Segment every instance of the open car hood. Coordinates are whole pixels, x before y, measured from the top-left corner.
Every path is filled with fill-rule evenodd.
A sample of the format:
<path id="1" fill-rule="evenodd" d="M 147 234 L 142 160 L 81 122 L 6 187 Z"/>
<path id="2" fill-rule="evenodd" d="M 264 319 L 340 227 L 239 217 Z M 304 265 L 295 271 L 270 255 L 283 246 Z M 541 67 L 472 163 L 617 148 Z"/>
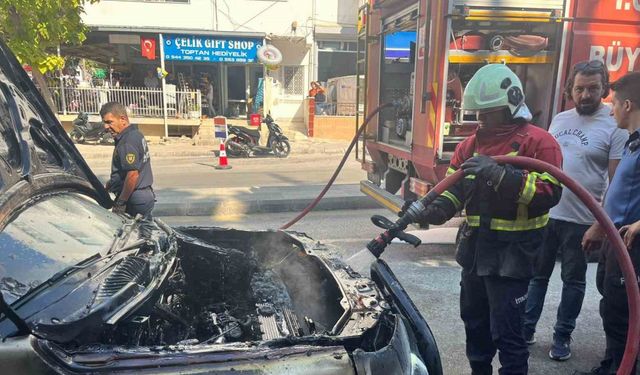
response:
<path id="1" fill-rule="evenodd" d="M 35 175 L 53 172 L 64 172 L 87 181 L 95 190 L 99 203 L 108 208 L 112 202 L 107 192 L 84 160 L 35 86 L 4 41 L 0 40 L 0 196 L 21 180 L 31 181 Z"/>

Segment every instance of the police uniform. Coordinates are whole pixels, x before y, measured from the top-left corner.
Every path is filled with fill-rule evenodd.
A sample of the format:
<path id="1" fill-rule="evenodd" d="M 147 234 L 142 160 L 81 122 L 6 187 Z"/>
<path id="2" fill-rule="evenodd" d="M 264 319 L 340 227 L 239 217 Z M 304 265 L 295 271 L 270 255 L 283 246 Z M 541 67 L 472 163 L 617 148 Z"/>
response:
<path id="1" fill-rule="evenodd" d="M 146 140 L 140 131 L 134 125 L 130 125 L 115 137 L 115 147 L 112 159 L 111 174 L 109 186 L 109 190 L 117 195 L 116 202 L 122 192 L 127 172 L 137 170 L 139 175 L 135 188 L 133 192 L 126 203 L 125 212 L 132 216 L 140 214 L 149 220 L 155 201 L 155 195 L 152 188 L 153 178 L 148 147 Z"/>
<path id="2" fill-rule="evenodd" d="M 606 337 L 606 345 L 605 358 L 602 362 L 603 373 L 615 374 L 623 356 L 627 337 L 628 321 L 628 304 L 625 286 L 626 282 L 610 245 L 607 241 L 603 248 L 602 255 L 598 266 L 596 284 L 598 289 L 602 296 L 600 303 L 600 312 Z M 606 195 L 604 209 L 617 228 L 635 223 L 640 220 L 640 194 L 637 194 L 637 188 L 640 184 L 640 131 L 635 131 L 629 138 L 621 159 Z M 636 238 L 629 252 L 636 274 L 640 271 L 640 238 Z"/>

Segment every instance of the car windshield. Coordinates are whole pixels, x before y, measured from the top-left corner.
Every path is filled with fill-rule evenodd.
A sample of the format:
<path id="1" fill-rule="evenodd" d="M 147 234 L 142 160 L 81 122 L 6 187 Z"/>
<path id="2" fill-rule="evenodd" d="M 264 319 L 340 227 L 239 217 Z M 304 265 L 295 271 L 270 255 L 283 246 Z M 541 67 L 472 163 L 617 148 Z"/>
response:
<path id="1" fill-rule="evenodd" d="M 6 301 L 11 304 L 32 289 L 62 270 L 96 254 L 101 254 L 107 251 L 117 231 L 123 225 L 123 219 L 98 205 L 93 201 L 79 194 L 65 193 L 46 197 L 24 210 L 11 222 L 4 229 L 0 234 L 0 289 Z"/>

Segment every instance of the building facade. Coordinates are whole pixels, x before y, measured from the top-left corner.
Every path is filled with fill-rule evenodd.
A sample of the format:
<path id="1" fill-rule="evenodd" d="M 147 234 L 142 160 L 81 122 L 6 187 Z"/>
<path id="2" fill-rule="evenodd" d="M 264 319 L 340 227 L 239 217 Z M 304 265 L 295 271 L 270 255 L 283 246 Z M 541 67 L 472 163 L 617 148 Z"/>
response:
<path id="1" fill-rule="evenodd" d="M 316 0 L 102 0 L 98 3 L 87 5 L 82 19 L 90 30 L 86 43 L 79 47 L 63 47 L 63 54 L 81 56 L 108 64 L 117 74 L 118 84 L 139 87 L 154 85 L 153 78 L 163 55 L 165 70 L 169 73 L 165 81 L 181 90 L 185 88 L 202 90 L 202 112 L 207 115 L 221 114 L 231 118 L 243 118 L 256 111 L 269 111 L 283 124 L 302 129 L 304 100 L 312 80 L 326 81 L 330 77 L 355 74 L 355 49 L 358 0 L 329 0 L 321 2 Z M 257 61 L 255 53 L 261 44 L 273 45 L 282 52 L 283 58 L 277 69 L 268 69 Z"/>

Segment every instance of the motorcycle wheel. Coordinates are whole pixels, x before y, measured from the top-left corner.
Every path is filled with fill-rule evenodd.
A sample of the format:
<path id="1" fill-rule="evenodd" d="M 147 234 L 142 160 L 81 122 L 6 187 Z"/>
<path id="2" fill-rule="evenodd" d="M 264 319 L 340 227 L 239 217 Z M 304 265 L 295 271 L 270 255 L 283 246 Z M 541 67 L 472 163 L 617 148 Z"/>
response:
<path id="1" fill-rule="evenodd" d="M 115 143 L 115 139 L 111 136 L 110 135 L 108 136 L 103 136 L 100 143 L 108 144 L 111 145 Z"/>
<path id="2" fill-rule="evenodd" d="M 290 152 L 291 148 L 289 142 L 286 140 L 282 140 L 278 141 L 276 140 L 272 142 L 271 147 L 276 157 L 280 158 L 284 158 L 288 156 Z"/>
<path id="3" fill-rule="evenodd" d="M 85 141 L 83 136 L 78 132 L 73 131 L 70 133 L 70 137 L 74 143 L 82 144 Z"/>
<path id="4" fill-rule="evenodd" d="M 246 146 L 236 141 L 235 137 L 227 139 L 225 143 L 225 149 L 228 155 L 232 157 L 248 157 L 250 156 Z"/>

